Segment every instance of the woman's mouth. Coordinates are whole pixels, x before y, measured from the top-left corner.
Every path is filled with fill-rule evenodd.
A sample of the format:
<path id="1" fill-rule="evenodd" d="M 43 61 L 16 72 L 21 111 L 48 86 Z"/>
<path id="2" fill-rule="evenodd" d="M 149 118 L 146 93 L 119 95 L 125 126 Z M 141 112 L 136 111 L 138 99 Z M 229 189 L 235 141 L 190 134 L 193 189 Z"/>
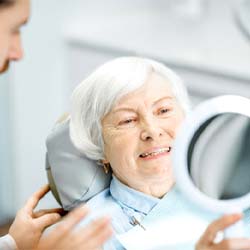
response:
<path id="1" fill-rule="evenodd" d="M 161 156 L 167 154 L 171 151 L 171 147 L 164 147 L 166 148 L 161 148 L 146 152 L 143 153 L 139 155 L 140 158 L 147 159 L 157 158 L 157 156 Z"/>

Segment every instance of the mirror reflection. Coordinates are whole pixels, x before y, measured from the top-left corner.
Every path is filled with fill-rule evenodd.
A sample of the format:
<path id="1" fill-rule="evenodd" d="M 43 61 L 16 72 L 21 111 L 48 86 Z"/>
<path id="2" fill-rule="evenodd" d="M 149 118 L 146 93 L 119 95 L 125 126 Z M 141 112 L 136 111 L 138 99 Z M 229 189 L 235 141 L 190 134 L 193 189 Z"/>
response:
<path id="1" fill-rule="evenodd" d="M 212 198 L 217 199 L 225 200 L 238 198 L 250 192 L 250 141 L 250 118 L 242 115 L 230 113 L 226 113 L 211 118 L 198 129 L 191 142 L 189 147 L 188 158 L 188 165 L 189 173 L 194 183 L 200 191 Z"/>

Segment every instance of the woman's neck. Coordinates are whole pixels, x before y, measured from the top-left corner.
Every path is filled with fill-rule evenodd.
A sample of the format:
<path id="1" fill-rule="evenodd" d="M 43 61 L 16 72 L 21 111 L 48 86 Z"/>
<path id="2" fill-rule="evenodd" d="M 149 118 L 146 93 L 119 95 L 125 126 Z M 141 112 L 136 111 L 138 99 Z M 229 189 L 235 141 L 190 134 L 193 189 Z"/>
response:
<path id="1" fill-rule="evenodd" d="M 141 180 L 131 181 L 121 180 L 121 178 L 120 178 L 115 175 L 118 180 L 129 187 L 138 191 L 157 198 L 162 198 L 165 194 L 169 192 L 174 185 L 175 183 L 174 177 L 173 179 L 172 175 L 171 175 L 163 179 L 159 179 L 157 178 L 153 180 L 152 178 L 147 179 L 145 178 Z"/>
<path id="2" fill-rule="evenodd" d="M 173 179 L 169 179 L 171 180 L 168 180 L 163 183 L 151 183 L 147 185 L 145 185 L 145 182 L 143 185 L 133 188 L 148 195 L 158 198 L 162 198 L 165 194 L 169 192 L 174 185 L 175 183 Z"/>

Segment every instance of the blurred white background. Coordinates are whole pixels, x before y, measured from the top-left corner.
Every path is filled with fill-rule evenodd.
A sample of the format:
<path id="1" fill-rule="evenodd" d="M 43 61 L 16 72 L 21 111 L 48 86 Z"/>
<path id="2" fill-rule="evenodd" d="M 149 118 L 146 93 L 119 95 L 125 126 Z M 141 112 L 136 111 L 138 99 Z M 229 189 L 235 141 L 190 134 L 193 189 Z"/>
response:
<path id="1" fill-rule="evenodd" d="M 250 97 L 250 41 L 243 34 L 237 25 L 236 8 L 239 0 L 107 0 L 103 1 L 89 0 L 32 0 L 32 13 L 29 24 L 23 30 L 23 41 L 25 52 L 24 61 L 13 64 L 9 73 L 0 77 L 0 112 L 1 116 L 0 131 L 0 224 L 14 215 L 16 211 L 37 188 L 47 182 L 44 164 L 45 160 L 45 139 L 57 118 L 62 113 L 68 110 L 69 98 L 72 89 L 89 73 L 97 66 L 112 58 L 125 55 L 135 55 L 151 57 L 161 61 L 178 72 L 182 76 L 188 87 L 194 103 L 213 96 L 230 93 L 239 94 Z M 53 206 L 57 204 L 51 195 L 44 200 L 41 206 Z"/>

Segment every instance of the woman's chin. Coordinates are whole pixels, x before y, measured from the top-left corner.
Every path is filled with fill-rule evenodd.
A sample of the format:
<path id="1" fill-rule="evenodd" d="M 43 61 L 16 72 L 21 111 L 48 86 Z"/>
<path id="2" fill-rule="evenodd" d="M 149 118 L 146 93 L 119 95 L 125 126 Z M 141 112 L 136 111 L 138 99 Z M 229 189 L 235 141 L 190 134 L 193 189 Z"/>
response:
<path id="1" fill-rule="evenodd" d="M 170 172 L 172 173 L 172 167 L 169 160 L 168 161 L 164 160 L 166 161 L 159 161 L 149 164 L 149 162 L 146 163 L 148 164 L 143 164 L 143 169 L 145 172 L 147 174 L 153 177 L 154 176 L 158 176 L 162 177 L 167 176 L 171 173 Z"/>

